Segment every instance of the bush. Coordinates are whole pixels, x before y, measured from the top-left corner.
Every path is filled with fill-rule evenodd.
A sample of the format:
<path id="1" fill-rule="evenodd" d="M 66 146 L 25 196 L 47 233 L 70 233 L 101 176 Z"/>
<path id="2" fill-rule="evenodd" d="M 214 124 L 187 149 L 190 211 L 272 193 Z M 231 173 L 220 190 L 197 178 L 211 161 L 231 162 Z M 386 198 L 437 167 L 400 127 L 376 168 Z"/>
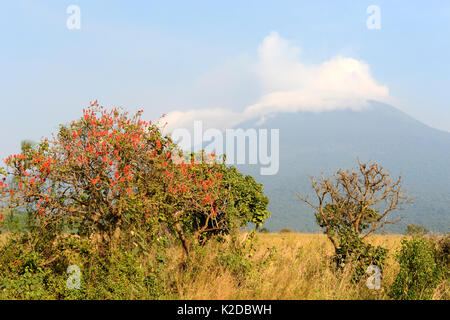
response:
<path id="1" fill-rule="evenodd" d="M 390 298 L 401 300 L 423 300 L 430 299 L 435 289 L 444 276 L 445 269 L 439 258 L 435 243 L 431 240 L 427 239 L 422 236 L 415 236 L 411 239 L 403 239 L 400 251 L 396 255 L 397 260 L 400 265 L 400 269 L 394 280 L 390 294 Z"/>
<path id="2" fill-rule="evenodd" d="M 177 235 L 187 254 L 192 242 L 203 243 L 218 234 L 227 234 L 231 230 L 252 223 L 259 227 L 270 214 L 267 210 L 268 198 L 264 195 L 262 186 L 250 176 L 244 176 L 234 167 L 229 167 L 214 154 L 189 154 L 186 158 L 170 137 L 164 135 L 159 124 L 141 120 L 142 110 L 131 116 L 116 109 L 108 111 L 95 102 L 83 112 L 84 116 L 68 125 L 61 125 L 56 138 L 51 141 L 46 139 L 35 145 L 24 145 L 21 154 L 12 155 L 5 160 L 6 168 L 0 168 L 0 202 L 4 202 L 6 209 L 23 208 L 28 216 L 27 226 L 36 231 L 45 230 L 47 241 L 51 241 L 63 232 L 72 232 L 84 237 L 95 239 L 105 252 L 125 243 L 139 243 L 140 248 L 145 248 L 155 240 L 155 234 L 163 223 L 169 233 Z M 11 211 L 7 223 L 19 226 L 19 222 Z M 136 249 L 131 245 L 130 250 Z"/>
<path id="3" fill-rule="evenodd" d="M 109 111 L 94 102 L 83 113 L 83 117 L 67 125 L 61 125 L 58 133 L 52 141 L 46 139 L 36 144 L 23 143 L 21 154 L 12 155 L 5 160 L 6 168 L 0 168 L 0 202 L 3 206 L 0 215 L 0 229 L 10 233 L 7 243 L 0 250 L 0 283 L 1 297 L 19 299 L 126 299 L 138 297 L 157 299 L 165 296 L 170 283 L 167 279 L 167 266 L 169 262 L 165 254 L 165 238 L 182 245 L 187 257 L 191 248 L 205 245 L 209 240 L 227 235 L 251 223 L 259 227 L 270 214 L 267 210 L 268 199 L 263 193 L 263 187 L 250 176 L 244 176 L 234 167 L 229 167 L 214 154 L 190 154 L 187 161 L 181 161 L 182 152 L 169 136 L 163 135 L 160 125 L 141 120 L 141 110 L 132 116 L 117 109 Z M 67 289 L 68 266 L 78 266 L 82 276 L 79 290 Z M 233 267 L 241 257 L 227 257 Z"/>
<path id="4" fill-rule="evenodd" d="M 280 233 L 292 233 L 292 230 L 288 228 L 284 228 L 280 230 Z"/>
<path id="5" fill-rule="evenodd" d="M 388 250 L 379 246 L 373 246 L 362 241 L 359 236 L 349 229 L 347 232 L 343 232 L 340 238 L 339 245 L 336 249 L 333 260 L 338 268 L 342 269 L 348 265 L 350 265 L 353 269 L 352 281 L 359 282 L 366 273 L 367 268 L 371 265 L 375 265 L 379 267 L 381 272 L 385 263 Z"/>
<path id="6" fill-rule="evenodd" d="M 247 276 L 255 266 L 250 259 L 254 252 L 254 247 L 255 231 L 250 231 L 252 232 L 247 233 L 243 240 L 238 240 L 238 234 L 236 233 L 232 234 L 228 246 L 223 249 L 219 248 L 218 253 L 216 260 L 218 264 L 229 270 L 236 279 L 241 282 L 245 280 Z"/>
<path id="7" fill-rule="evenodd" d="M 437 249 L 436 247 L 437 258 L 443 265 L 447 267 L 447 272 L 450 271 L 449 264 L 450 266 L 450 234 L 448 234 L 437 240 Z"/>
<path id="8" fill-rule="evenodd" d="M 414 235 L 425 235 L 429 233 L 428 229 L 422 226 L 412 224 L 408 224 L 406 228 L 405 234 L 413 236 Z"/>
<path id="9" fill-rule="evenodd" d="M 57 245 L 55 251 L 59 253 L 52 259 L 47 259 L 33 248 L 31 244 L 24 245 L 25 235 L 14 235 L 9 238 L 6 244 L 0 248 L 0 299 L 77 299 L 92 299 L 96 300 L 113 299 L 160 299 L 166 296 L 169 282 L 166 276 L 165 263 L 171 263 L 166 257 L 164 245 L 157 240 L 151 249 L 151 254 L 147 255 L 119 248 L 110 251 L 108 256 L 100 256 L 96 248 L 92 247 L 90 242 L 85 239 L 70 237 L 61 240 Z M 70 288 L 66 285 L 74 273 L 68 273 L 68 267 L 72 265 L 79 267 L 80 274 L 80 287 Z"/>
<path id="10" fill-rule="evenodd" d="M 387 253 L 387 249 L 378 246 L 376 247 L 364 242 L 370 235 L 383 228 L 387 223 L 395 223 L 395 220 L 388 220 L 392 211 L 400 209 L 411 200 L 403 191 L 401 175 L 395 179 L 391 175 L 389 170 L 385 170 L 382 166 L 374 162 L 363 163 L 357 158 L 358 167 L 351 169 L 339 169 L 327 178 L 324 174 L 318 179 L 311 177 L 311 183 L 318 202 L 312 203 L 307 196 L 303 197 L 297 194 L 298 198 L 313 208 L 316 221 L 333 245 L 335 252 L 333 259 L 339 269 L 349 266 L 355 268 L 352 280 L 359 281 L 370 265 L 375 265 L 382 269 Z"/>

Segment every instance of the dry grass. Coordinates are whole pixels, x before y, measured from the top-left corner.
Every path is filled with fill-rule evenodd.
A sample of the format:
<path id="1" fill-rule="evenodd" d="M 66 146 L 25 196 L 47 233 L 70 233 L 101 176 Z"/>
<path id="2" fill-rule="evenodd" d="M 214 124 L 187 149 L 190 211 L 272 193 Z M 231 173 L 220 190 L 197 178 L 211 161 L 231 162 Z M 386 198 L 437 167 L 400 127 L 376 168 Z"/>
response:
<path id="1" fill-rule="evenodd" d="M 194 300 L 205 299 L 238 300 L 242 299 L 255 300 L 265 299 L 270 300 L 308 300 L 323 299 L 327 300 L 368 299 L 389 299 L 388 294 L 399 267 L 395 260 L 394 255 L 401 244 L 402 235 L 374 235 L 368 241 L 374 245 L 379 245 L 390 250 L 384 270 L 381 290 L 369 290 L 365 285 L 364 281 L 358 284 L 351 282 L 351 270 L 346 270 L 342 273 L 338 273 L 330 261 L 333 251 L 330 241 L 322 234 L 284 233 L 258 233 L 253 243 L 254 245 L 250 259 L 252 266 L 246 273 L 236 275 L 235 270 L 217 260 L 221 252 L 230 253 L 230 242 L 211 242 L 206 246 L 192 253 L 187 263 L 182 267 L 185 258 L 183 252 L 179 246 L 172 246 L 166 254 L 166 260 L 163 272 L 171 287 L 170 292 L 165 298 Z M 448 282 L 443 282 L 435 291 L 432 299 L 446 299 L 449 295 L 449 287 Z M 151 260 L 145 259 L 141 265 L 144 269 L 149 269 Z M 2 234 L 0 238 L 0 245 L 7 235 Z M 239 237 L 243 239 L 246 235 L 240 233 Z"/>
<path id="2" fill-rule="evenodd" d="M 8 234 L 4 233 L 2 233 L 4 234 L 0 233 L 0 245 L 4 244 L 6 241 L 8 237 Z"/>
<path id="3" fill-rule="evenodd" d="M 381 245 L 390 250 L 383 280 L 384 284 L 381 290 L 370 290 L 362 283 L 358 285 L 351 283 L 349 271 L 339 276 L 335 271 L 329 261 L 334 250 L 325 235 L 319 234 L 285 233 L 281 234 L 271 233 L 258 235 L 255 252 L 251 259 L 256 262 L 265 260 L 271 247 L 276 247 L 277 251 L 269 261 L 259 268 L 251 271 L 243 281 L 238 282 L 228 269 L 213 264 L 214 253 L 217 248 L 208 248 L 211 252 L 204 254 L 201 263 L 205 266 L 211 266 L 199 270 L 194 277 L 187 279 L 180 276 L 176 280 L 181 299 L 306 299 L 388 299 L 387 293 L 398 268 L 393 257 L 394 252 L 400 244 L 401 235 L 375 235 L 369 240 L 372 244 Z"/>

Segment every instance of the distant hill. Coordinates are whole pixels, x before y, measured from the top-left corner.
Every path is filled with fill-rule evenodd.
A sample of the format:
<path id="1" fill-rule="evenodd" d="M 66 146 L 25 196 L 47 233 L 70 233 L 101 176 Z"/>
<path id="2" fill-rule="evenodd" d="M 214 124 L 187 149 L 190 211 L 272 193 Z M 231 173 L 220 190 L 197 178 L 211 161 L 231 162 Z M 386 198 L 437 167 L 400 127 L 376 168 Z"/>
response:
<path id="1" fill-rule="evenodd" d="M 361 111 L 330 111 L 317 113 L 307 112 L 300 112 L 292 114 L 277 114 L 258 127 L 254 122 L 243 123 L 240 128 L 273 128 L 280 129 L 280 169 L 278 174 L 273 176 L 260 176 L 258 166 L 239 166 L 240 170 L 253 176 L 264 185 L 265 193 L 272 199 L 269 208 L 273 215 L 264 226 L 274 231 L 287 227 L 296 231 L 317 231 L 312 210 L 295 197 L 295 193 L 312 194 L 309 175 L 317 176 L 324 172 L 342 167 L 350 168 L 356 165 L 356 156 L 363 161 L 370 160 L 377 161 L 394 175 L 402 174 L 407 192 L 415 201 L 399 214 L 405 218 L 400 224 L 388 226 L 387 230 L 393 232 L 403 232 L 407 223 L 412 223 L 422 225 L 436 232 L 448 232 L 450 228 L 450 133 L 434 129 L 416 120 L 392 106 L 371 101 L 371 107 Z"/>

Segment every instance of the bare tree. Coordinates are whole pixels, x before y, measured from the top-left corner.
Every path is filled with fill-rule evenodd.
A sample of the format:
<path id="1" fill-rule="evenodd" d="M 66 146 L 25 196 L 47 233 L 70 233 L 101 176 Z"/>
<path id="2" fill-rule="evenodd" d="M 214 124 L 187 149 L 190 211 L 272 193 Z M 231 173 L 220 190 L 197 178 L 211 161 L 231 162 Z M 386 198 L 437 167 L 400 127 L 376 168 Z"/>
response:
<path id="1" fill-rule="evenodd" d="M 403 209 L 403 205 L 413 201 L 405 195 L 402 189 L 402 176 L 394 179 L 390 176 L 390 171 L 384 170 L 379 164 L 370 162 L 364 163 L 357 159 L 358 167 L 351 170 L 338 169 L 330 178 L 322 175 L 320 179 L 311 178 L 311 182 L 317 198 L 317 203 L 312 202 L 306 197 L 296 196 L 314 209 L 317 222 L 324 230 L 336 249 L 339 247 L 340 236 L 347 230 L 353 232 L 359 236 L 361 240 L 388 224 L 396 223 L 401 219 L 389 220 L 388 215 L 391 211 Z"/>

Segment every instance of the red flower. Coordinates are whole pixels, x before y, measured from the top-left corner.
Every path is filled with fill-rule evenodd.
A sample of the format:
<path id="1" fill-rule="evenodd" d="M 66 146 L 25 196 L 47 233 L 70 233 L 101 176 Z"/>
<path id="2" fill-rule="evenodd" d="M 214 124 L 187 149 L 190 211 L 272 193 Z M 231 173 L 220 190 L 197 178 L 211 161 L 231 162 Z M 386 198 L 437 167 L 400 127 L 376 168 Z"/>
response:
<path id="1" fill-rule="evenodd" d="M 213 201 L 211 197 L 209 196 L 211 195 L 206 195 L 206 196 L 202 201 L 203 204 L 206 203 L 210 202 L 213 203 Z"/>
<path id="2" fill-rule="evenodd" d="M 125 166 L 123 170 L 125 174 L 127 174 L 131 168 L 131 165 L 126 165 L 128 166 Z"/>
<path id="3" fill-rule="evenodd" d="M 97 184 L 100 180 L 100 178 L 98 175 L 96 178 L 91 181 L 92 186 L 93 185 Z"/>

